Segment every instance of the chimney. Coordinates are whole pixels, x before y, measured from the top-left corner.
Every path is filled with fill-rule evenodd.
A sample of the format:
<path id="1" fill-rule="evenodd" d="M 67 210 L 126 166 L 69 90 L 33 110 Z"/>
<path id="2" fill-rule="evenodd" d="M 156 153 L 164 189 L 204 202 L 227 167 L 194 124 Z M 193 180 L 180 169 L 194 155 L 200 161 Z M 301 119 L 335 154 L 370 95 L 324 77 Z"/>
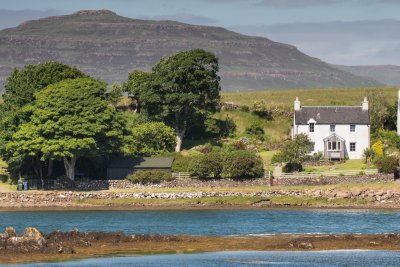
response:
<path id="1" fill-rule="evenodd" d="M 297 96 L 294 102 L 294 109 L 295 111 L 299 111 L 301 109 L 301 105 L 298 97 Z"/>
<path id="2" fill-rule="evenodd" d="M 398 105 L 397 112 L 397 135 L 400 136 L 400 88 L 398 92 L 398 96 L 397 105 Z"/>
<path id="3" fill-rule="evenodd" d="M 364 111 L 368 111 L 369 107 L 369 103 L 368 102 L 367 97 L 364 97 L 364 99 L 362 103 L 362 110 Z"/>

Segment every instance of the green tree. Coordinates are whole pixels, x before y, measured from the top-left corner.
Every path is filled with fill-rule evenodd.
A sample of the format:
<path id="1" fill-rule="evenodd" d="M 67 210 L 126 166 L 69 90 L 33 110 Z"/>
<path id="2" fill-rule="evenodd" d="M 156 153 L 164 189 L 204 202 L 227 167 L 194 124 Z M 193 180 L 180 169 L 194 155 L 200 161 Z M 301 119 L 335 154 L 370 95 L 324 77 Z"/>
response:
<path id="1" fill-rule="evenodd" d="M 39 91 L 51 84 L 67 79 L 73 79 L 87 76 L 77 69 L 58 62 L 51 61 L 45 63 L 34 65 L 26 65 L 22 70 L 15 69 L 7 79 L 5 85 L 5 92 L 2 96 L 4 101 L 0 109 L 0 155 L 9 163 L 9 168 L 12 173 L 18 171 L 28 163 L 35 162 L 32 164 L 37 175 L 41 175 L 42 171 L 41 162 L 35 158 L 25 158 L 24 153 L 15 157 L 13 153 L 9 153 L 6 148 L 7 143 L 11 140 L 12 136 L 18 129 L 20 125 L 28 120 L 31 113 L 27 111 L 24 107 L 30 104 L 35 100 L 34 93 Z M 49 161 L 48 175 L 51 175 L 51 168 L 52 162 Z"/>
<path id="2" fill-rule="evenodd" d="M 110 92 L 108 94 L 109 101 L 115 106 L 117 106 L 123 95 L 123 91 L 122 86 L 120 83 L 114 83 L 111 88 Z"/>
<path id="3" fill-rule="evenodd" d="M 124 143 L 123 152 L 128 155 L 135 156 L 149 156 L 158 155 L 162 153 L 169 152 L 173 151 L 176 143 L 174 130 L 170 127 L 161 122 L 150 122 L 146 123 L 140 124 L 131 129 L 130 134 L 126 138 Z"/>
<path id="4" fill-rule="evenodd" d="M 381 91 L 377 90 L 372 90 L 372 89 L 367 92 L 367 97 L 369 101 L 370 106 L 369 110 L 371 127 L 371 131 L 374 135 L 375 134 L 380 130 L 378 129 L 383 129 L 385 128 L 385 124 L 390 124 L 389 120 L 391 115 L 390 111 L 389 106 Z"/>
<path id="5" fill-rule="evenodd" d="M 86 77 L 88 76 L 86 75 L 76 68 L 54 61 L 50 61 L 41 64 L 25 66 L 22 70 L 15 69 L 7 79 L 5 85 L 5 92 L 3 96 L 4 103 L 12 108 L 18 108 L 23 106 L 32 102 L 34 98 L 34 93 L 46 87 L 51 84 L 67 79 L 72 79 Z"/>
<path id="6" fill-rule="evenodd" d="M 29 121 L 21 126 L 18 132 L 14 134 L 12 142 L 8 144 L 8 148 L 16 155 L 26 153 L 34 155 L 41 154 L 41 160 L 49 159 L 58 159 L 63 160 L 68 179 L 75 180 L 75 165 L 78 158 L 94 156 L 115 152 L 120 147 L 123 134 L 124 122 L 123 118 L 108 101 L 106 94 L 106 84 L 90 78 L 81 78 L 72 80 L 66 80 L 49 86 L 45 89 L 35 94 L 36 100 L 33 106 L 33 111 Z"/>
<path id="7" fill-rule="evenodd" d="M 290 140 L 285 143 L 281 152 L 277 153 L 274 157 L 273 161 L 278 162 L 284 162 L 291 166 L 298 166 L 301 170 L 302 163 L 305 161 L 306 157 L 312 150 L 313 145 L 307 135 L 303 134 L 300 134 L 295 136 L 294 140 Z"/>
<path id="8" fill-rule="evenodd" d="M 141 105 L 142 99 L 146 97 L 149 90 L 152 79 L 152 74 L 147 72 L 136 70 L 128 74 L 128 80 L 124 83 L 122 87 L 124 92 L 128 93 L 130 98 L 132 99 L 135 104 L 135 108 L 134 112 L 139 114 Z"/>
<path id="9" fill-rule="evenodd" d="M 176 136 L 176 152 L 180 151 L 183 139 L 187 130 L 191 125 L 200 124 L 208 117 L 210 113 L 218 110 L 220 98 L 219 94 L 220 88 L 219 82 L 220 78 L 217 74 L 219 69 L 218 60 L 213 54 L 200 49 L 187 51 L 178 53 L 170 57 L 161 59 L 159 63 L 154 66 L 151 73 L 135 72 L 131 73 L 124 87 L 127 92 L 138 102 L 139 110 L 147 115 L 150 119 L 162 121 L 173 128 L 174 128 Z"/>

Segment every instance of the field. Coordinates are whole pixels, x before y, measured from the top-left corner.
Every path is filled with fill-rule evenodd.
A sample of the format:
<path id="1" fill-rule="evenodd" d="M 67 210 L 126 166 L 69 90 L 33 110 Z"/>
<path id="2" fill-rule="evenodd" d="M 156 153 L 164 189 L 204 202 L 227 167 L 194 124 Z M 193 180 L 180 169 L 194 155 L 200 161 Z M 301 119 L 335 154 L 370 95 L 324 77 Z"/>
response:
<path id="1" fill-rule="evenodd" d="M 222 101 L 227 102 L 234 102 L 235 104 L 252 106 L 255 100 L 264 100 L 268 107 L 277 108 L 281 108 L 288 111 L 293 110 L 293 102 L 298 96 L 302 105 L 314 106 L 337 105 L 360 105 L 364 96 L 367 96 L 368 92 L 372 90 L 379 90 L 389 102 L 392 103 L 397 100 L 397 92 L 399 88 L 395 87 L 372 87 L 370 88 L 348 88 L 326 89 L 307 89 L 285 90 L 271 90 L 250 92 L 228 93 L 222 93 Z"/>

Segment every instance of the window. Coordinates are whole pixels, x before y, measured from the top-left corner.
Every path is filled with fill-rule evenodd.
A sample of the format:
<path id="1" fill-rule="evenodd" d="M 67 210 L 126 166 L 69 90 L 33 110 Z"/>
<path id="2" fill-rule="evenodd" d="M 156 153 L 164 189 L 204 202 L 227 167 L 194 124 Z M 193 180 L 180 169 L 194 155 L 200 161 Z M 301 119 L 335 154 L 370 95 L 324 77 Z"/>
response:
<path id="1" fill-rule="evenodd" d="M 356 151 L 356 143 L 355 142 L 351 142 L 350 145 L 350 151 L 352 152 Z"/>
<path id="2" fill-rule="evenodd" d="M 331 151 L 340 151 L 341 147 L 341 142 L 333 142 L 329 141 L 328 144 L 328 150 Z"/>
<path id="3" fill-rule="evenodd" d="M 355 124 L 351 124 L 350 127 L 350 132 L 355 132 L 356 126 Z"/>
<path id="4" fill-rule="evenodd" d="M 314 132 L 314 123 L 310 123 L 309 126 L 309 132 Z"/>
<path id="5" fill-rule="evenodd" d="M 335 125 L 330 125 L 330 132 L 335 132 Z"/>

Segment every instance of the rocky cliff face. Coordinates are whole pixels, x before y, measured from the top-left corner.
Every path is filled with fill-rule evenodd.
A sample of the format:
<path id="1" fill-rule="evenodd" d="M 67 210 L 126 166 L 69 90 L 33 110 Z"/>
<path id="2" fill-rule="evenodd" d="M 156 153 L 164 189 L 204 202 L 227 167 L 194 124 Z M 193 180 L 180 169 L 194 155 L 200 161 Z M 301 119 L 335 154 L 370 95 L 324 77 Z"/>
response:
<path id="1" fill-rule="evenodd" d="M 158 21 L 140 20 L 125 18 L 105 9 L 97 11 L 81 11 L 71 15 L 51 17 L 26 22 L 16 27 L 0 31 L 0 87 L 13 68 L 49 60 L 57 60 L 71 65 L 75 65 L 94 76 L 99 77 L 109 82 L 124 81 L 129 71 L 136 69 L 148 70 L 162 57 L 184 50 L 200 48 L 213 52 L 220 60 L 222 83 L 223 90 L 228 91 L 279 88 L 342 87 L 377 86 L 378 82 L 357 76 L 337 69 L 317 59 L 305 55 L 292 46 L 275 42 L 265 38 L 245 36 L 222 28 L 190 25 L 172 21 Z"/>

